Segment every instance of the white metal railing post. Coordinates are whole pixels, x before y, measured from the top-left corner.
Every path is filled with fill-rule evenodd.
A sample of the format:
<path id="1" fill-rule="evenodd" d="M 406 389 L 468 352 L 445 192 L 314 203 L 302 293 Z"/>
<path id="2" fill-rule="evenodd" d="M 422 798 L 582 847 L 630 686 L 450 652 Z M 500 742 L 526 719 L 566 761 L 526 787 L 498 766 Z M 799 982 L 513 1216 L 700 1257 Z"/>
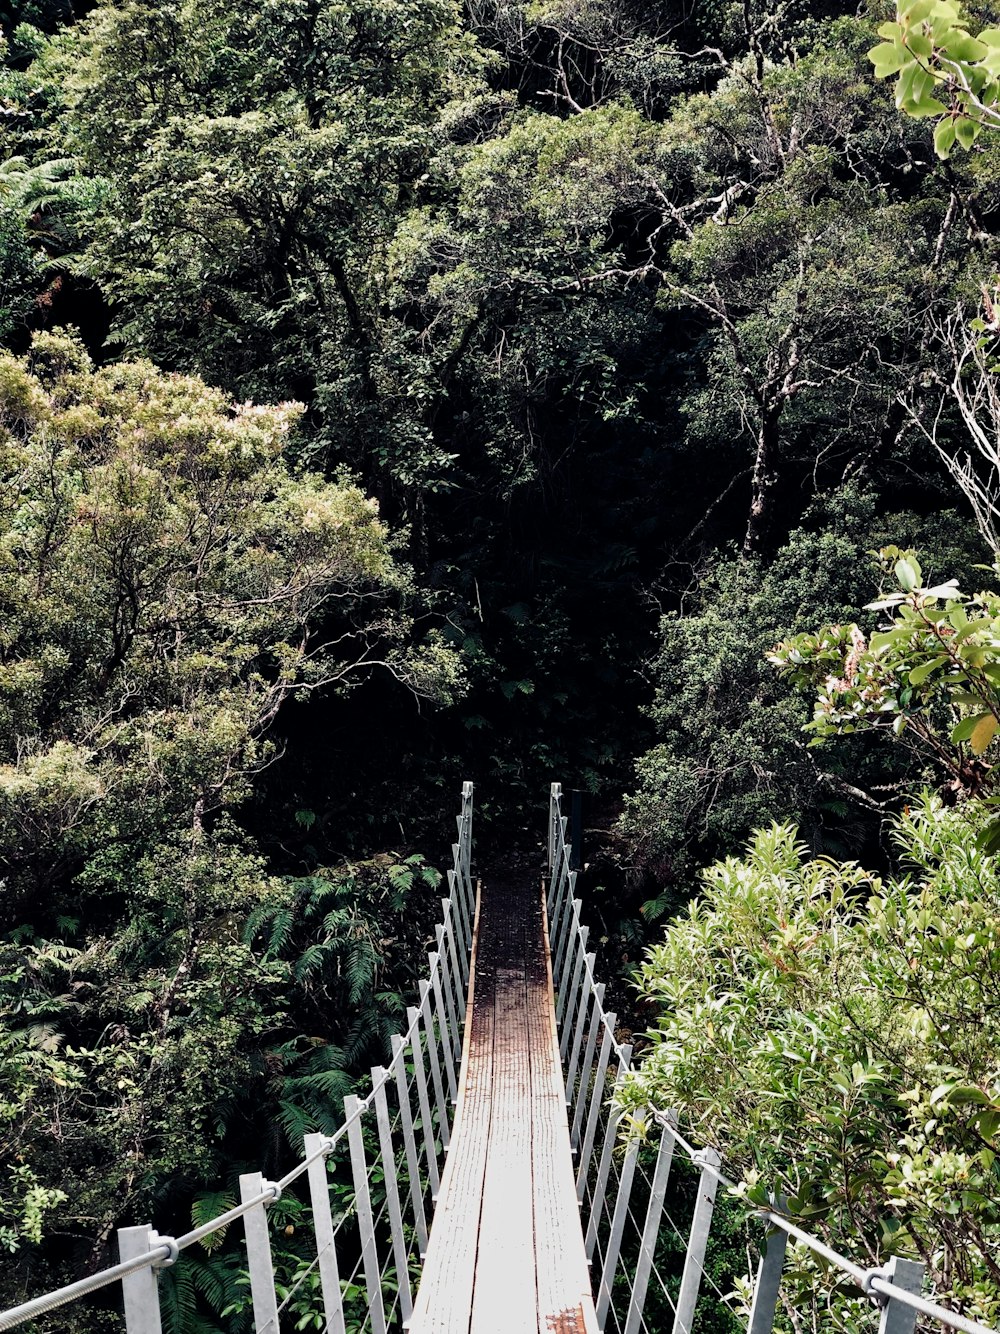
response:
<path id="1" fill-rule="evenodd" d="M 464 1023 L 467 1000 L 467 992 L 463 982 L 461 968 L 459 964 L 455 933 L 456 915 L 453 903 L 447 899 L 441 899 L 442 911 L 449 956 L 449 971 L 455 1002 L 459 1042 L 461 1046 L 461 1033 Z"/>
<path id="2" fill-rule="evenodd" d="M 566 1097 L 568 1107 L 572 1110 L 571 1145 L 574 1152 L 579 1146 L 580 1132 L 587 1094 L 592 1076 L 598 1035 L 601 1030 L 602 1009 L 605 990 L 604 983 L 596 983 L 592 995 L 593 1003 L 590 1014 L 590 1022 L 578 1083 L 574 1090 L 573 1083 L 574 1070 L 571 1068 L 567 1082 Z"/>
<path id="3" fill-rule="evenodd" d="M 711 1147 L 698 1152 L 693 1160 L 701 1167 L 696 1200 L 673 1325 L 673 1334 L 691 1334 L 702 1274 L 718 1183 L 718 1178 L 715 1171 L 721 1164 L 720 1154 Z"/>
<path id="4" fill-rule="evenodd" d="M 456 915 L 459 934 L 461 939 L 460 960 L 462 984 L 467 990 L 469 982 L 469 961 L 471 953 L 472 926 L 466 917 L 464 902 L 459 892 L 456 872 L 452 870 L 447 872 L 450 899 L 453 911 Z"/>
<path id="5" fill-rule="evenodd" d="M 436 1005 L 443 1006 L 444 1024 L 448 1034 L 448 1059 L 452 1072 L 452 1086 L 455 1082 L 455 1067 L 461 1059 L 461 1026 L 451 979 L 452 963 L 448 951 L 447 932 L 443 926 L 436 926 L 435 931 L 435 938 L 437 945 L 437 958 L 441 959 L 440 997 Z M 455 1091 L 452 1087 L 452 1098 L 455 1098 Z"/>
<path id="6" fill-rule="evenodd" d="M 261 1202 L 244 1214 L 244 1224 L 254 1321 L 255 1334 L 278 1334 L 279 1327 L 273 1268 L 265 1203 Z M 239 1182 L 241 1203 L 245 1203 L 263 1193 L 270 1186 L 274 1192 L 273 1201 L 281 1197 L 275 1188 L 258 1172 L 240 1175 Z"/>
<path id="7" fill-rule="evenodd" d="M 597 1240 L 614 1150 L 616 1146 L 617 1130 L 622 1111 L 612 1106 L 609 1116 L 592 1197 L 592 1201 L 586 1236 L 586 1254 L 588 1262 L 592 1260 Z M 628 1072 L 632 1049 L 629 1044 L 619 1049 L 619 1065 L 615 1085 L 615 1094 L 621 1088 Z"/>
<path id="8" fill-rule="evenodd" d="M 630 1300 L 624 1334 L 640 1334 L 649 1279 L 655 1260 L 655 1251 L 675 1144 L 675 1140 L 668 1126 L 663 1126 L 658 1148 Z M 677 1126 L 676 1112 L 668 1111 L 667 1118 L 670 1126 Z"/>
<path id="9" fill-rule="evenodd" d="M 570 885 L 559 931 L 558 949 L 553 969 L 553 979 L 556 990 L 560 991 L 563 985 L 565 971 L 574 946 L 581 902 L 572 896 L 575 890 L 576 872 L 569 872 Z"/>
<path id="10" fill-rule="evenodd" d="M 584 967 L 580 990 L 579 1004 L 573 1007 L 575 1015 L 572 1044 L 567 1044 L 568 1061 L 567 1065 L 566 1100 L 568 1107 L 571 1102 L 571 1090 L 576 1077 L 587 1019 L 595 993 L 595 987 L 588 983 L 592 979 L 596 956 L 593 952 L 584 956 Z M 568 1039 L 571 1023 L 571 1015 L 567 1015 L 564 1026 L 565 1034 Z"/>
<path id="11" fill-rule="evenodd" d="M 557 923 L 561 913 L 570 877 L 569 854 L 564 835 L 568 821 L 562 816 L 558 822 L 557 845 L 550 889 L 551 907 L 551 919 Z"/>
<path id="12" fill-rule="evenodd" d="M 377 1249 L 360 1112 L 361 1103 L 356 1095 L 348 1095 L 343 1102 L 348 1126 L 348 1138 L 355 1195 L 355 1207 L 361 1244 L 368 1309 L 372 1334 L 386 1334 L 386 1329 L 380 1270 Z"/>
<path id="13" fill-rule="evenodd" d="M 749 1317 L 747 1334 L 771 1334 L 773 1326 L 787 1247 L 788 1236 L 782 1229 L 772 1228 L 766 1233 L 757 1272 L 752 1303 Z"/>
<path id="14" fill-rule="evenodd" d="M 924 1271 L 924 1264 L 897 1256 L 892 1258 L 878 1275 L 908 1293 L 917 1297 L 920 1293 Z M 878 1334 L 913 1334 L 917 1314 L 915 1310 L 890 1294 L 883 1302 Z"/>
<path id="15" fill-rule="evenodd" d="M 371 1072 L 376 1118 L 382 1162 L 386 1203 L 389 1217 L 401 1318 L 405 1324 L 412 1312 L 412 1292 L 410 1286 L 406 1245 L 396 1172 L 396 1163 L 385 1086 L 387 1073 L 383 1067 L 374 1067 Z"/>
<path id="16" fill-rule="evenodd" d="M 443 1151 L 447 1151 L 450 1144 L 450 1134 L 449 1101 L 445 1094 L 433 1010 L 431 1002 L 432 989 L 428 982 L 423 979 L 418 983 L 419 1007 L 423 1021 L 432 1083 L 439 1119 L 438 1129 Z"/>
<path id="17" fill-rule="evenodd" d="M 556 865 L 556 821 L 559 817 L 560 796 L 563 791 L 563 783 L 553 783 L 548 792 L 548 867 L 551 872 Z"/>
<path id="18" fill-rule="evenodd" d="M 450 1100 L 453 1105 L 457 1098 L 456 1038 L 452 1031 L 448 1009 L 445 1002 L 445 997 L 441 974 L 446 966 L 444 954 L 440 950 L 428 957 L 433 961 L 431 969 L 431 984 L 434 1004 L 432 1008 L 437 1017 L 437 1029 L 440 1036 L 441 1051 Z"/>
<path id="19" fill-rule="evenodd" d="M 568 1049 L 571 1029 L 578 1002 L 582 1004 L 586 982 L 586 947 L 589 936 L 589 927 L 581 926 L 578 932 L 576 957 L 570 982 L 562 991 L 559 998 L 561 1013 L 557 1013 L 557 1026 L 560 1040 L 559 1045 L 561 1062 L 565 1062 Z"/>
<path id="20" fill-rule="evenodd" d="M 420 1011 L 414 1007 L 409 1007 L 406 1012 L 408 1029 L 412 1034 L 411 1044 L 414 1060 L 414 1075 L 418 1096 L 418 1102 L 428 1165 L 428 1174 L 432 1201 L 436 1201 L 440 1185 L 440 1181 L 433 1123 L 427 1084 L 419 1021 Z"/>
<path id="21" fill-rule="evenodd" d="M 342 1293 L 335 1241 L 335 1233 L 331 1208 L 326 1156 L 314 1158 L 308 1169 L 308 1182 L 313 1219 L 318 1270 L 326 1324 L 326 1334 L 345 1334 Z M 304 1135 L 304 1149 L 306 1157 L 318 1154 L 329 1141 L 325 1135 L 314 1133 Z"/>
<path id="22" fill-rule="evenodd" d="M 618 1264 L 622 1239 L 629 1210 L 631 1191 L 638 1151 L 638 1141 L 632 1138 L 627 1147 L 620 1171 L 617 1194 L 604 1256 L 604 1263 L 597 1293 L 596 1308 L 598 1328 L 604 1330 L 612 1300 L 614 1279 Z"/>
<path id="23" fill-rule="evenodd" d="M 614 1029 L 617 1017 L 613 1012 L 604 1018 L 604 1030 L 599 1058 L 590 1100 L 584 1137 L 577 1172 L 577 1197 L 582 1206 L 598 1126 L 606 1089 L 607 1072 L 614 1043 Z"/>
<path id="24" fill-rule="evenodd" d="M 467 880 L 471 883 L 471 865 L 472 837 L 474 802 L 474 786 L 472 782 L 464 782 L 462 794 L 463 815 L 465 820 L 465 851 L 464 868 Z"/>
<path id="25" fill-rule="evenodd" d="M 419 1156 L 417 1151 L 412 1112 L 409 1097 L 409 1090 L 405 1067 L 405 1042 L 399 1034 L 392 1036 L 393 1065 L 395 1070 L 397 1095 L 407 1168 L 410 1199 L 419 1251 L 422 1258 L 426 1251 L 428 1239 L 424 1201 L 424 1192 L 419 1167 Z"/>
<path id="26" fill-rule="evenodd" d="M 154 1267 L 149 1266 L 122 1278 L 122 1288 L 126 1334 L 161 1334 L 161 1325 L 157 1273 Z M 122 1261 L 133 1259 L 172 1239 L 160 1238 L 150 1224 L 118 1229 L 119 1256 Z"/>

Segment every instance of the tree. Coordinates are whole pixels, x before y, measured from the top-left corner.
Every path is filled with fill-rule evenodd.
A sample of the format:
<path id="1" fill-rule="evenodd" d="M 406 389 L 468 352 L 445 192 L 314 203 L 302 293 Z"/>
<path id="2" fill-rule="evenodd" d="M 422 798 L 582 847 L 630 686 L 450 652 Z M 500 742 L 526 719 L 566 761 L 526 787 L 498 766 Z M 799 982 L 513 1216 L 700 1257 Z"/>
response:
<path id="1" fill-rule="evenodd" d="M 0 358 L 0 594 L 5 624 L 0 667 L 0 841 L 3 853 L 5 1063 L 13 1073 L 4 1110 L 8 1242 L 37 1241 L 39 1214 L 58 1205 L 60 1229 L 88 1237 L 95 1262 L 116 1223 L 168 1180 L 200 1183 L 220 1167 L 217 1153 L 243 1086 L 262 1077 L 268 1045 L 293 1044 L 277 1062 L 320 1096 L 323 1046 L 341 1092 L 349 1059 L 336 1054 L 362 1015 L 379 1016 L 375 963 L 322 1022 L 310 1055 L 287 1030 L 289 1012 L 304 1009 L 311 1029 L 319 1016 L 294 995 L 294 956 L 254 944 L 251 915 L 294 900 L 296 887 L 275 878 L 234 814 L 277 753 L 268 733 L 287 700 L 341 687 L 373 670 L 386 669 L 426 696 L 456 685 L 455 659 L 434 639 L 406 647 L 408 575 L 397 567 L 378 508 L 356 488 L 292 469 L 285 458 L 299 408 L 237 404 L 199 380 L 134 362 L 94 369 L 77 339 L 57 333 L 35 337 L 29 359 Z M 357 908 L 347 920 L 326 922 L 327 935 L 371 937 L 378 914 L 384 867 L 367 906 L 356 881 Z M 353 1039 L 383 1049 L 374 1017 Z M 295 1085 L 275 1081 L 273 1101 L 296 1102 Z M 63 1246 L 58 1263 L 84 1259 Z M 26 1158 L 38 1180 L 17 1173 Z"/>
<path id="2" fill-rule="evenodd" d="M 790 1216 L 860 1262 L 878 1265 L 886 1254 L 918 1255 L 949 1299 L 988 1324 L 1000 1313 L 1000 1270 L 996 1258 L 1000 1074 L 996 1058 L 1000 939 L 1000 890 L 996 861 L 975 846 L 986 811 L 975 803 L 953 810 L 925 797 L 895 824 L 894 841 L 907 872 L 883 880 L 857 864 L 811 858 L 792 827 L 778 824 L 755 834 L 742 857 L 730 857 L 704 872 L 702 893 L 649 952 L 640 976 L 642 994 L 659 1009 L 649 1054 L 622 1097 L 641 1122 L 646 1105 L 677 1108 L 687 1133 L 718 1148 L 752 1203 L 782 1198 Z M 839 1327 L 851 1328 L 856 1292 L 838 1293 L 835 1274 L 821 1272 L 802 1254 L 783 1286 L 789 1312 L 832 1314 Z"/>

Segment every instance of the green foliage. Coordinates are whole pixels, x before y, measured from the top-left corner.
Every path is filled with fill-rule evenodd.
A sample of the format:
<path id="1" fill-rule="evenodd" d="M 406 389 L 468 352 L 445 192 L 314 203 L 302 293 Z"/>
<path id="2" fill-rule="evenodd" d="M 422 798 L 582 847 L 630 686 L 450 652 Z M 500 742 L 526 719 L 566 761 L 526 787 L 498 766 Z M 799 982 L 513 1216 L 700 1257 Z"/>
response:
<path id="1" fill-rule="evenodd" d="M 956 143 L 965 150 L 971 149 L 982 129 L 1000 129 L 1000 27 L 985 27 L 974 36 L 960 6 L 952 0 L 914 0 L 899 7 L 896 21 L 882 24 L 877 31 L 884 40 L 868 53 L 878 78 L 896 76 L 895 105 L 909 116 L 935 118 L 934 147 L 938 156 L 947 159 Z"/>
<path id="2" fill-rule="evenodd" d="M 660 1011 L 650 1053 L 623 1097 L 636 1110 L 648 1102 L 677 1108 L 695 1137 L 715 1143 L 741 1175 L 743 1191 L 753 1203 L 784 1195 L 790 1214 L 865 1263 L 887 1254 L 917 1255 L 963 1307 L 989 1323 L 1000 1313 L 1000 1276 L 996 1268 L 1000 1071 L 997 1066 L 997 988 L 1000 981 L 1000 888 L 995 861 L 975 846 L 986 813 L 974 804 L 950 811 L 927 797 L 896 823 L 895 840 L 907 874 L 882 880 L 855 864 L 810 858 L 792 826 L 778 825 L 755 834 L 743 858 L 730 857 L 704 872 L 702 893 L 649 952 L 640 976 L 641 993 Z M 796 1306 L 823 1302 L 811 1265 L 791 1276 Z"/>
<path id="3" fill-rule="evenodd" d="M 996 733 L 1000 711 L 998 643 L 1000 600 L 995 593 L 961 594 L 956 580 L 925 588 L 922 569 L 915 553 L 890 546 L 879 554 L 899 586 L 869 605 L 869 610 L 892 613 L 889 622 L 868 637 L 855 625 L 834 625 L 780 643 L 768 657 L 800 689 L 815 693 L 814 716 L 808 726 L 817 745 L 831 737 L 857 731 L 880 730 L 916 738 L 923 750 L 951 775 L 953 791 L 963 796 L 991 790 L 992 784 L 986 754 Z"/>
<path id="4" fill-rule="evenodd" d="M 944 558 L 965 562 L 979 552 L 960 553 L 961 536 L 948 521 L 925 527 L 911 515 L 880 516 L 872 497 L 848 487 L 838 496 L 820 503 L 771 562 L 722 559 L 702 575 L 698 593 L 687 601 L 683 614 L 668 615 L 661 625 L 662 645 L 654 665 L 657 692 L 652 711 L 657 743 L 639 759 L 637 788 L 628 798 L 621 826 L 631 860 L 655 876 L 662 896 L 648 905 L 648 912 L 660 911 L 686 886 L 692 868 L 745 839 L 753 828 L 773 819 L 796 818 L 814 849 L 855 854 L 866 834 L 865 817 L 897 793 L 907 763 L 857 739 L 840 742 L 818 761 L 801 734 L 809 716 L 792 683 L 785 684 L 770 671 L 765 658 L 781 628 L 815 624 L 815 609 L 823 607 L 830 618 L 851 616 L 871 547 L 881 535 L 922 529 Z"/>

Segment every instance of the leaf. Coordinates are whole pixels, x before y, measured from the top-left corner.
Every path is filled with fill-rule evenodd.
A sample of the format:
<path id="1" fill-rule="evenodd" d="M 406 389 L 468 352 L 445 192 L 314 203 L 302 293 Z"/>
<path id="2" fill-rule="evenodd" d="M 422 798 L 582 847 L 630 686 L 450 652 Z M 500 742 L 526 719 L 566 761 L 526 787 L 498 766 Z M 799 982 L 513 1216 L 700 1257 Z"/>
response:
<path id="1" fill-rule="evenodd" d="M 988 46 L 960 29 L 956 29 L 949 35 L 948 39 L 944 44 L 946 52 L 948 58 L 967 63 L 975 63 L 983 59 L 988 53 Z"/>
<path id="2" fill-rule="evenodd" d="M 908 57 L 906 50 L 898 42 L 884 42 L 873 47 L 867 54 L 874 67 L 875 77 L 884 78 L 896 73 L 907 63 Z"/>
<path id="3" fill-rule="evenodd" d="M 970 740 L 977 726 L 987 719 L 995 720 L 991 712 L 978 715 L 970 716 L 963 719 L 953 728 L 950 737 L 952 743 L 957 743 Z"/>
<path id="4" fill-rule="evenodd" d="M 921 573 L 919 565 L 914 557 L 902 557 L 895 564 L 894 571 L 901 586 L 906 592 L 911 592 L 916 589 L 920 581 Z"/>
<path id="5" fill-rule="evenodd" d="M 996 731 L 998 723 L 996 718 L 993 714 L 989 714 L 979 720 L 971 733 L 970 744 L 974 754 L 979 755 L 983 754 L 989 745 Z"/>
<path id="6" fill-rule="evenodd" d="M 923 684 L 934 671 L 940 666 L 947 663 L 949 659 L 947 654 L 936 656 L 932 659 L 912 669 L 909 675 L 909 683 L 915 686 Z"/>
<path id="7" fill-rule="evenodd" d="M 971 148 L 980 131 L 980 126 L 974 121 L 966 117 L 962 117 L 955 122 L 956 136 L 960 145 L 966 149 Z"/>

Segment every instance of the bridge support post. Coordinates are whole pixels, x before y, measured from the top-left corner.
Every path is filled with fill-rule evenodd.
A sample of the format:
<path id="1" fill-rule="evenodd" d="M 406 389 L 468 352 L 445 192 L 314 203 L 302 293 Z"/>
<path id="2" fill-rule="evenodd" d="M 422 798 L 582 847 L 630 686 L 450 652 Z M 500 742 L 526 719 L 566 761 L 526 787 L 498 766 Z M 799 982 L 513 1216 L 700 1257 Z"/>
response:
<path id="1" fill-rule="evenodd" d="M 255 1334 L 278 1334 L 279 1327 L 272 1260 L 265 1203 L 259 1203 L 244 1215 L 244 1224 L 253 1309 Z M 260 1172 L 240 1175 L 239 1182 L 241 1204 L 258 1196 L 269 1186 Z"/>
<path id="2" fill-rule="evenodd" d="M 450 1142 L 449 1102 L 445 1095 L 434 1015 L 431 999 L 432 990 L 429 983 L 423 979 L 418 983 L 419 1007 L 423 1020 L 433 1089 L 439 1116 L 439 1134 L 443 1152 L 448 1149 Z M 432 969 L 437 966 L 434 956 L 430 956 Z"/>
<path id="3" fill-rule="evenodd" d="M 434 1138 L 434 1130 L 426 1077 L 420 1031 L 419 1010 L 410 1006 L 406 1011 L 408 1030 L 412 1032 L 412 1049 L 414 1060 L 414 1075 L 418 1096 L 418 1101 L 428 1164 L 428 1172 L 432 1201 L 436 1201 L 440 1184 L 436 1146 Z"/>
<path id="4" fill-rule="evenodd" d="M 468 987 L 469 979 L 469 960 L 471 955 L 472 927 L 470 920 L 466 917 L 464 898 L 460 891 L 458 881 L 458 873 L 451 869 L 447 874 L 450 901 L 456 917 L 461 944 L 459 952 L 463 987 Z"/>
<path id="5" fill-rule="evenodd" d="M 586 1237 L 586 1254 L 588 1262 L 592 1260 L 597 1241 L 617 1135 L 620 1113 L 617 1109 L 612 1108 L 609 1113 L 601 1155 L 594 1187 Z M 615 1084 L 615 1093 L 621 1088 L 628 1071 L 632 1050 L 631 1044 L 619 1049 L 619 1066 Z M 604 1089 L 596 1090 L 592 1111 L 595 1105 L 599 1114 Z"/>
<path id="6" fill-rule="evenodd" d="M 594 989 L 591 1017 L 579 1082 L 574 1095 L 571 1079 L 567 1084 L 567 1105 L 572 1108 L 571 1145 L 574 1152 L 579 1148 L 583 1116 L 594 1071 L 594 1061 L 597 1048 L 597 1039 L 602 1027 L 601 1022 L 605 987 L 604 983 L 597 983 Z"/>
<path id="7" fill-rule="evenodd" d="M 899 1257 L 892 1257 L 882 1273 L 885 1279 L 912 1295 L 919 1295 L 924 1271 L 924 1264 Z M 917 1311 L 889 1295 L 882 1310 L 878 1334 L 912 1334 L 915 1326 Z"/>
<path id="8" fill-rule="evenodd" d="M 455 959 L 455 941 L 451 928 L 451 912 L 445 907 L 444 914 L 444 926 L 436 927 L 437 951 L 441 956 L 441 984 L 444 988 L 445 1003 L 448 1007 L 448 1025 L 452 1035 L 452 1053 L 456 1063 L 461 1063 L 461 1022 L 465 1017 L 465 1008 L 461 1000 L 461 985 Z M 448 899 L 441 899 L 442 904 L 448 903 Z"/>
<path id="9" fill-rule="evenodd" d="M 629 1210 L 631 1191 L 638 1151 L 638 1142 L 633 1139 L 627 1148 L 621 1168 L 616 1199 L 604 1257 L 604 1262 L 597 1295 L 596 1308 L 598 1328 L 604 1330 L 612 1300 L 614 1280 L 618 1265 L 623 1234 Z"/>
<path id="10" fill-rule="evenodd" d="M 563 992 L 566 971 L 569 965 L 576 934 L 574 928 L 578 925 L 581 901 L 572 897 L 575 890 L 576 873 L 569 872 L 569 888 L 565 902 L 566 906 L 562 914 L 562 919 L 557 929 L 558 947 L 553 969 L 554 986 L 561 998 Z"/>
<path id="11" fill-rule="evenodd" d="M 424 1191 L 419 1169 L 419 1157 L 417 1151 L 405 1064 L 405 1045 L 402 1037 L 397 1034 L 392 1036 L 392 1064 L 395 1070 L 397 1093 L 406 1160 L 411 1204 L 419 1251 L 422 1258 L 427 1249 L 428 1236 L 424 1206 Z"/>
<path id="12" fill-rule="evenodd" d="M 123 1278 L 122 1287 L 124 1306 L 125 1326 L 127 1334 L 161 1334 L 161 1322 L 156 1271 L 150 1266 Z M 150 1224 L 118 1229 L 119 1260 L 126 1261 L 148 1253 L 157 1243 L 157 1235 Z"/>
<path id="13" fill-rule="evenodd" d="M 579 915 L 575 910 L 574 915 L 576 929 L 570 948 L 570 955 L 567 959 L 564 971 L 564 984 L 560 989 L 557 1007 L 557 1023 L 560 1034 L 560 1059 L 565 1059 L 568 1042 L 568 1034 L 584 974 L 584 966 L 586 954 L 586 946 L 589 936 L 589 927 L 579 925 Z M 573 959 L 571 972 L 569 963 Z"/>
<path id="14" fill-rule="evenodd" d="M 331 1334 L 345 1334 L 342 1297 L 325 1157 L 317 1157 L 308 1167 L 308 1178 L 317 1256 L 317 1262 L 327 1330 Z M 305 1156 L 309 1157 L 321 1150 L 326 1139 L 324 1135 L 312 1133 L 304 1137 Z"/>
<path id="15" fill-rule="evenodd" d="M 360 1102 L 356 1095 L 348 1095 L 344 1101 L 355 1195 L 355 1205 L 362 1250 L 362 1261 L 365 1274 L 366 1293 L 372 1334 L 387 1334 L 381 1286 L 381 1280 L 369 1186 L 360 1112 Z"/>
<path id="16" fill-rule="evenodd" d="M 664 1201 L 675 1145 L 671 1128 L 677 1124 L 676 1113 L 671 1110 L 666 1113 L 667 1123 L 662 1129 L 653 1175 L 624 1334 L 639 1334 L 642 1320 L 649 1279 L 655 1263 L 655 1253 Z"/>
<path id="17" fill-rule="evenodd" d="M 587 1181 L 602 1106 L 604 1101 L 607 1072 L 614 1043 L 614 1029 L 617 1016 L 612 1012 L 606 1016 L 603 1036 L 597 1068 L 591 1093 L 585 1133 L 578 1166 L 577 1179 L 577 1199 L 583 1205 Z"/>
<path id="18" fill-rule="evenodd" d="M 787 1247 L 788 1236 L 781 1228 L 772 1228 L 767 1232 L 758 1268 L 748 1325 L 748 1334 L 771 1334 L 775 1315 Z"/>
<path id="19" fill-rule="evenodd" d="M 566 1069 L 566 1100 L 568 1108 L 572 1106 L 573 1092 L 583 1044 L 583 1035 L 586 1028 L 587 1019 L 593 1007 L 599 1007 L 604 988 L 601 984 L 595 984 L 593 988 L 587 986 L 587 971 L 592 978 L 596 957 L 595 953 L 589 953 L 585 959 L 584 977 L 582 982 L 580 1002 L 576 1012 L 573 1040 Z M 567 1018 L 566 1028 L 568 1033 L 569 1023 Z"/>
<path id="20" fill-rule="evenodd" d="M 550 799 L 548 837 L 548 853 L 547 864 L 550 872 L 554 871 L 558 841 L 557 832 L 561 811 L 561 783 L 553 782 L 550 787 Z"/>
<path id="21" fill-rule="evenodd" d="M 721 1157 L 715 1149 L 707 1148 L 696 1154 L 693 1160 L 701 1166 L 700 1178 L 673 1326 L 673 1334 L 691 1334 L 718 1184 L 718 1179 L 714 1170 L 721 1165 Z"/>
<path id="22" fill-rule="evenodd" d="M 386 1071 L 381 1067 L 374 1067 L 371 1072 L 373 1083 L 373 1093 L 383 1170 L 386 1201 L 390 1224 L 401 1316 L 403 1323 L 412 1315 L 412 1293 L 410 1285 L 406 1246 L 396 1172 L 396 1163 L 385 1087 Z"/>
<path id="23" fill-rule="evenodd" d="M 438 1030 L 441 1042 L 441 1051 L 451 1104 L 457 1101 L 457 1066 L 456 1059 L 457 1029 L 453 1030 L 452 1023 L 452 1015 L 446 1003 L 446 956 L 443 950 L 443 931 L 440 925 L 437 929 L 438 935 L 439 949 L 436 955 L 436 963 L 432 962 L 431 979 Z M 428 957 L 434 962 L 435 954 Z"/>

